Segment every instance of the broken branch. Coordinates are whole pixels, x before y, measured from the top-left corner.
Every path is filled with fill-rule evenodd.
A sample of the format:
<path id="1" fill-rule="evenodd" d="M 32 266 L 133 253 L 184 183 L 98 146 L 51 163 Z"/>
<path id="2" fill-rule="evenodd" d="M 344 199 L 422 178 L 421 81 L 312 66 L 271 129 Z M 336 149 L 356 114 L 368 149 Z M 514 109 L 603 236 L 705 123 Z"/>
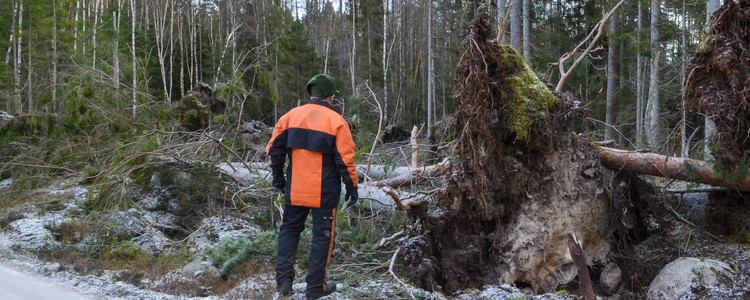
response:
<path id="1" fill-rule="evenodd" d="M 602 18 L 592 30 L 586 38 L 570 52 L 567 53 L 561 57 L 557 64 L 560 72 L 560 80 L 555 89 L 556 92 L 560 93 L 565 82 L 572 72 L 592 50 L 594 46 L 603 33 L 605 24 L 614 13 L 626 0 L 621 0 Z M 588 46 L 576 60 L 566 72 L 564 64 L 580 51 L 584 44 L 591 39 L 591 41 Z M 596 32 L 596 36 L 592 37 Z"/>

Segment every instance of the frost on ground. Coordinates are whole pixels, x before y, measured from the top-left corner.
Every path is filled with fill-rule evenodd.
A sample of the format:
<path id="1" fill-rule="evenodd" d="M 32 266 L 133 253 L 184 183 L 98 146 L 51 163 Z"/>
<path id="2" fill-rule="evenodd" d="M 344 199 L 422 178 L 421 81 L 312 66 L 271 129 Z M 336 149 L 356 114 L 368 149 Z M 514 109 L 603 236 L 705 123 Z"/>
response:
<path id="1" fill-rule="evenodd" d="M 224 239 L 247 239 L 252 241 L 261 236 L 268 238 L 268 232 L 245 215 L 221 213 L 198 220 L 189 232 L 175 233 L 186 228 L 181 226 L 181 217 L 169 208 L 169 194 L 164 188 L 157 187 L 134 194 L 133 205 L 124 210 L 87 214 L 83 211 L 87 201 L 98 191 L 66 182 L 33 192 L 34 198 L 0 212 L 0 259 L 13 264 L 96 298 L 117 299 L 265 299 L 280 298 L 275 289 L 271 256 L 265 263 L 229 280 L 221 279 L 217 268 L 206 254 L 206 248 L 215 247 Z M 652 240 L 646 241 L 639 246 L 640 256 L 634 264 L 641 264 L 637 279 L 651 280 L 643 272 L 653 272 L 652 279 L 662 267 L 675 258 L 669 249 L 684 249 L 681 256 L 710 257 L 729 264 L 741 278 L 722 285 L 692 284 L 681 299 L 748 299 L 750 294 L 743 282 L 748 282 L 750 253 L 744 245 L 715 244 L 708 240 L 695 236 L 698 232 L 679 225 L 671 238 L 676 245 L 664 245 Z M 579 287 L 573 286 L 555 293 L 536 295 L 528 288 L 521 289 L 510 285 L 484 285 L 481 289 L 459 290 L 450 295 L 430 292 L 409 285 L 403 286 L 387 273 L 376 276 L 358 276 L 351 282 L 344 279 L 349 275 L 341 267 L 334 276 L 339 281 L 338 290 L 329 299 L 395 298 L 440 299 L 575 299 Z M 187 257 L 160 273 L 113 267 L 81 271 L 81 267 L 70 262 L 54 260 L 40 254 L 69 247 L 79 250 L 91 246 L 116 248 L 109 244 L 102 244 L 101 235 L 124 237 L 118 241 L 124 245 L 138 245 L 144 261 L 155 264 L 162 257 L 178 252 Z M 302 267 L 294 287 L 294 294 L 284 299 L 304 299 L 304 271 Z M 641 298 L 646 295 L 623 290 L 623 285 L 610 299 L 626 298 Z M 423 242 L 415 237 L 404 237 L 399 243 L 406 246 Z M 70 226 L 88 221 L 89 228 L 77 233 L 78 228 Z M 394 269 L 402 280 L 406 277 L 398 267 Z M 692 206 L 687 205 L 682 212 L 687 215 Z M 375 263 L 387 266 L 388 260 Z M 341 251 L 349 251 L 342 242 Z M 13 182 L 3 181 L 0 185 L 9 184 Z"/>

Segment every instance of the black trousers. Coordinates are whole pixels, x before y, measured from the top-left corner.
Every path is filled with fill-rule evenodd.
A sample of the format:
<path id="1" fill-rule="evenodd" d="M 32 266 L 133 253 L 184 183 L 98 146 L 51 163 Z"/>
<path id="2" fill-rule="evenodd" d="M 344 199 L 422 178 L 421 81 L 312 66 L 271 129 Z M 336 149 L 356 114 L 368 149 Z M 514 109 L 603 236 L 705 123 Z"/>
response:
<path id="1" fill-rule="evenodd" d="M 301 232 L 303 231 L 308 213 L 312 210 L 313 226 L 313 235 L 306 279 L 308 291 L 325 290 L 325 283 L 327 279 L 327 269 L 334 248 L 335 230 L 335 219 L 336 209 L 313 208 L 290 205 L 286 205 L 278 237 L 278 248 L 276 266 L 276 280 L 277 284 L 287 281 L 292 282 L 295 276 L 294 266 Z"/>

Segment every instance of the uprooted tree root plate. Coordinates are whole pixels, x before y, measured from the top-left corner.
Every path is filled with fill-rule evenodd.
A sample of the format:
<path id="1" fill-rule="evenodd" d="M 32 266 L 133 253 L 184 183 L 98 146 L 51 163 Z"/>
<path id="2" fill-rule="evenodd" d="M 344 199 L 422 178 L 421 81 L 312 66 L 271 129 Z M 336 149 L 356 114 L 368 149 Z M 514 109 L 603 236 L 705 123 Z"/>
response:
<path id="1" fill-rule="evenodd" d="M 491 32 L 490 25 L 480 18 L 471 22 L 468 36 L 463 43 L 465 50 L 456 72 L 454 92 L 457 110 L 451 134 L 457 140 L 456 153 L 458 160 L 453 173 L 438 198 L 437 207 L 417 207 L 409 210 L 416 226 L 402 241 L 402 255 L 407 276 L 420 288 L 452 293 L 458 290 L 486 285 L 507 283 L 530 287 L 536 292 L 549 292 L 574 280 L 577 275 L 576 269 L 568 253 L 567 232 L 575 233 L 582 242 L 589 266 L 606 264 L 611 259 L 612 247 L 641 240 L 648 234 L 648 218 L 667 223 L 651 188 L 638 179 L 627 174 L 618 174 L 600 165 L 596 148 L 570 130 L 572 124 L 587 114 L 570 95 L 555 95 L 531 70 L 514 49 L 487 40 Z"/>
<path id="2" fill-rule="evenodd" d="M 687 109 L 706 115 L 715 125 L 715 136 L 711 142 L 711 153 L 719 163 L 731 173 L 740 162 L 747 164 L 742 158 L 744 152 L 750 149 L 750 106 L 748 102 L 750 95 L 750 1 L 727 1 L 713 15 L 711 19 L 710 38 L 703 49 L 699 50 L 688 65 L 684 99 Z"/>

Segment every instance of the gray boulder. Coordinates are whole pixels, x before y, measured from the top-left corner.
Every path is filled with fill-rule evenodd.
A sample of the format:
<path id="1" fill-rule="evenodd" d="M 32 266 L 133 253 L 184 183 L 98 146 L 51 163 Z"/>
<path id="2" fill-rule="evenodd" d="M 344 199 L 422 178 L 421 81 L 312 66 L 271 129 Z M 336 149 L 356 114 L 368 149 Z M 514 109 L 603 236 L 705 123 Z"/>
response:
<path id="1" fill-rule="evenodd" d="M 600 278 L 600 285 L 602 292 L 606 295 L 611 295 L 617 292 L 619 286 L 622 281 L 622 271 L 616 263 L 610 262 L 602 271 Z"/>
<path id="2" fill-rule="evenodd" d="M 731 283 L 735 275 L 731 267 L 727 264 L 723 262 L 710 259 L 706 259 L 687 257 L 683 257 L 675 260 L 665 266 L 651 283 L 647 295 L 647 299 L 652 300 L 675 300 L 679 299 L 690 291 L 691 285 L 695 283 L 705 286 L 717 285 L 720 287 L 728 287 Z"/>

